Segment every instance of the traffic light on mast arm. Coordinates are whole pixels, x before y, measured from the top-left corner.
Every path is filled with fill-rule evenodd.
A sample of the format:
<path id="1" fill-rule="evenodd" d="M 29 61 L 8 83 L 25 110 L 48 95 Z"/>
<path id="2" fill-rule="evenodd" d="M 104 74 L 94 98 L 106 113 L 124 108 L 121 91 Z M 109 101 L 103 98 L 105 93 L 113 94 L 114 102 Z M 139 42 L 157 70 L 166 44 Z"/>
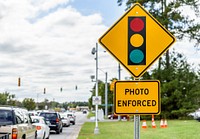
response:
<path id="1" fill-rule="evenodd" d="M 21 85 L 21 78 L 19 76 L 18 81 L 18 87 L 22 86 Z"/>
<path id="2" fill-rule="evenodd" d="M 44 88 L 44 95 L 46 92 L 46 88 Z"/>
<path id="3" fill-rule="evenodd" d="M 140 16 L 132 16 L 128 17 L 128 65 L 146 65 L 146 17 Z"/>

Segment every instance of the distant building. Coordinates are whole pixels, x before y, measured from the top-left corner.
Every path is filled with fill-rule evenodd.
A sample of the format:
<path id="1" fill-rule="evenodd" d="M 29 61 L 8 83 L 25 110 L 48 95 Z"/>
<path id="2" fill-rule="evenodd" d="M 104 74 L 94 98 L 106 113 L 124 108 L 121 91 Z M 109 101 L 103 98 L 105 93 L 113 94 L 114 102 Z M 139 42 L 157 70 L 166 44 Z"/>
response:
<path id="1" fill-rule="evenodd" d="M 76 109 L 78 111 L 89 110 L 89 107 L 87 106 L 77 106 Z"/>

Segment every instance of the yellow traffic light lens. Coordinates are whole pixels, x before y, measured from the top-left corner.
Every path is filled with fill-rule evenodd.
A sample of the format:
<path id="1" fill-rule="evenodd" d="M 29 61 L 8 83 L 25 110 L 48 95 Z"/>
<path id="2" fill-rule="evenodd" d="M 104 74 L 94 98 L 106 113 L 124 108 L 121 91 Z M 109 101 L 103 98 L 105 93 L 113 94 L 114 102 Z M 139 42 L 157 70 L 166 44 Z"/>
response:
<path id="1" fill-rule="evenodd" d="M 135 34 L 131 36 L 130 41 L 131 45 L 134 47 L 139 47 L 143 44 L 144 40 L 142 36 L 139 34 Z"/>

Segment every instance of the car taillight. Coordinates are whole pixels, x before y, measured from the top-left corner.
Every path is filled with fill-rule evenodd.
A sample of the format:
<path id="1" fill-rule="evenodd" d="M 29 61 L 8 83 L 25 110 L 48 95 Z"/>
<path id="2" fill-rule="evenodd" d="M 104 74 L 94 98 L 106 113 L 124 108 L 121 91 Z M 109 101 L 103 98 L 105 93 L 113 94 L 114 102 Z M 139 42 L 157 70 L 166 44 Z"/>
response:
<path id="1" fill-rule="evenodd" d="M 41 130 L 41 126 L 36 126 L 36 130 Z"/>
<path id="2" fill-rule="evenodd" d="M 56 120 L 56 123 L 60 122 L 59 121 L 58 117 Z"/>
<path id="3" fill-rule="evenodd" d="M 13 128 L 12 131 L 12 139 L 17 139 L 17 135 L 18 133 L 17 128 Z"/>

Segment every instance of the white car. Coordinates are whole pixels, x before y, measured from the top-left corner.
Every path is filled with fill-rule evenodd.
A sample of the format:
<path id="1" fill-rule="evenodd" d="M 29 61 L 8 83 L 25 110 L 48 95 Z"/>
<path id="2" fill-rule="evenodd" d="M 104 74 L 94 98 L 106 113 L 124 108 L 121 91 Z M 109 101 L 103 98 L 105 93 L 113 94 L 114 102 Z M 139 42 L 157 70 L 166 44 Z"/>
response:
<path id="1" fill-rule="evenodd" d="M 45 122 L 45 118 L 40 116 L 31 116 L 32 122 L 33 120 L 33 125 L 35 125 L 37 130 L 37 139 L 49 139 L 50 133 L 50 129 L 46 121 Z"/>
<path id="2" fill-rule="evenodd" d="M 63 123 L 63 126 L 67 126 L 66 127 L 70 126 L 70 120 L 67 114 L 65 113 L 60 113 L 61 119 Z"/>
<path id="3" fill-rule="evenodd" d="M 76 122 L 76 117 L 74 113 L 72 112 L 68 112 L 66 113 L 70 120 L 70 124 L 71 122 L 74 126 Z"/>

